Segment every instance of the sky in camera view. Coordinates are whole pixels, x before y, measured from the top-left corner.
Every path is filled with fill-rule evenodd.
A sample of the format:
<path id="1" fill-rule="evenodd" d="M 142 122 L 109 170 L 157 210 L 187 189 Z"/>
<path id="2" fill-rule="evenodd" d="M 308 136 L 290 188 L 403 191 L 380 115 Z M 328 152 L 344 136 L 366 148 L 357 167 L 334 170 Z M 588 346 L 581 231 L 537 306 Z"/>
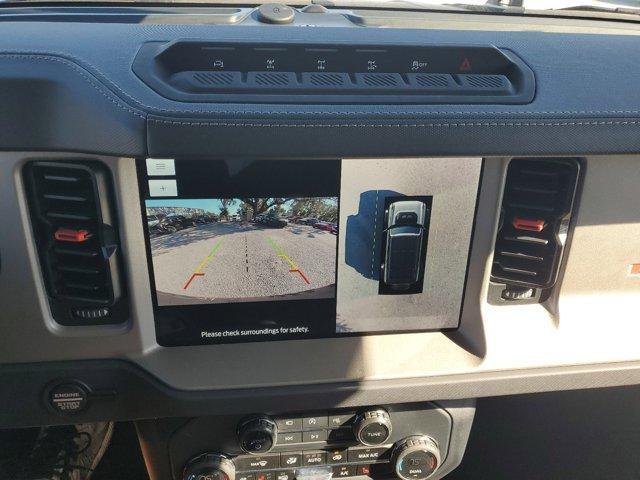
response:
<path id="1" fill-rule="evenodd" d="M 145 204 L 147 208 L 160 207 L 167 207 L 188 208 L 201 209 L 209 213 L 219 215 L 222 209 L 222 203 L 221 199 L 165 199 L 163 200 L 146 200 Z M 243 203 L 236 198 L 228 207 L 229 215 L 233 215 L 238 214 L 242 207 Z M 284 215 L 288 212 L 295 200 L 292 199 L 280 205 L 281 211 Z M 324 202 L 331 205 L 337 205 L 337 199 L 333 198 L 325 198 Z"/>

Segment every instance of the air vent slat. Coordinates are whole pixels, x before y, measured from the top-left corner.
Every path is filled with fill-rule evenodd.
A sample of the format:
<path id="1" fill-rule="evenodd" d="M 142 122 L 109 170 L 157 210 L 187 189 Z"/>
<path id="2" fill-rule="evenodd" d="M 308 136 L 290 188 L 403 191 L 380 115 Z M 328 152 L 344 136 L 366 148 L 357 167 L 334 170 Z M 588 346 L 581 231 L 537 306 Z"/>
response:
<path id="1" fill-rule="evenodd" d="M 515 252 L 511 251 L 501 250 L 499 253 L 499 255 L 510 257 L 518 258 L 540 262 L 544 261 L 544 257 L 529 254 L 521 252 Z"/>
<path id="2" fill-rule="evenodd" d="M 45 193 L 42 197 L 48 200 L 53 200 L 73 202 L 87 202 L 87 197 L 83 196 L 76 196 L 56 194 L 47 194 Z"/>
<path id="3" fill-rule="evenodd" d="M 102 272 L 98 269 L 93 269 L 84 267 L 68 265 L 58 264 L 57 270 L 63 272 L 78 273 L 90 275 L 97 275 Z"/>
<path id="4" fill-rule="evenodd" d="M 555 189 L 535 188 L 535 187 L 519 185 L 509 186 L 510 191 L 539 194 L 548 195 L 555 195 L 558 191 Z"/>
<path id="5" fill-rule="evenodd" d="M 87 284 L 74 283 L 70 282 L 66 284 L 67 288 L 87 291 L 96 292 L 100 290 L 102 288 L 105 286 Z"/>
<path id="6" fill-rule="evenodd" d="M 44 179 L 49 181 L 58 182 L 78 182 L 82 180 L 81 178 L 72 176 L 64 175 L 58 175 L 44 174 Z"/>
<path id="7" fill-rule="evenodd" d="M 527 270 L 511 267 L 507 267 L 500 265 L 500 268 L 505 272 L 528 276 L 530 277 L 534 277 L 538 275 L 537 271 Z"/>
<path id="8" fill-rule="evenodd" d="M 46 217 L 56 220 L 67 220 L 82 221 L 87 222 L 92 220 L 92 217 L 87 215 L 56 212 L 47 212 Z"/>
<path id="9" fill-rule="evenodd" d="M 507 206 L 513 209 L 532 210 L 536 210 L 546 212 L 554 212 L 555 208 L 556 207 L 539 204 L 531 204 L 516 202 L 508 202 Z"/>
<path id="10" fill-rule="evenodd" d="M 557 231 L 563 219 L 570 217 L 579 171 L 579 163 L 573 159 L 514 159 L 509 163 L 502 204 L 503 220 L 496 239 L 494 259 L 491 277 L 493 282 L 509 285 L 544 289 L 552 286 L 556 279 L 565 236 L 561 237 Z"/>
<path id="11" fill-rule="evenodd" d="M 87 250 L 78 250 L 63 248 L 54 248 L 54 253 L 61 255 L 66 255 L 82 257 L 89 258 L 94 258 L 100 255 L 97 251 Z"/>
<path id="12" fill-rule="evenodd" d="M 79 303 L 80 304 L 92 304 L 98 306 L 109 305 L 113 302 L 106 298 L 99 298 L 93 295 L 84 295 L 76 294 L 78 295 L 70 294 L 59 294 L 58 297 L 62 300 Z"/>
<path id="13" fill-rule="evenodd" d="M 507 241 L 522 242 L 540 245 L 546 245 L 550 242 L 547 239 L 530 236 L 504 236 L 503 238 Z"/>

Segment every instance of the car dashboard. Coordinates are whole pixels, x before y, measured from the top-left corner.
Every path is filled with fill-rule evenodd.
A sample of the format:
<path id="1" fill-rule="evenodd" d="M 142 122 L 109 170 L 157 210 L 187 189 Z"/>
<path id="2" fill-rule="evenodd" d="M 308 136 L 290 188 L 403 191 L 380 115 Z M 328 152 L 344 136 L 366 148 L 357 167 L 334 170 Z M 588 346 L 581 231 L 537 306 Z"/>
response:
<path id="1" fill-rule="evenodd" d="M 462 462 L 478 398 L 640 384 L 640 352 L 637 342 L 640 214 L 636 206 L 640 144 L 640 27 L 632 21 L 311 5 L 295 7 L 271 4 L 253 7 L 135 6 L 20 6 L 2 9 L 0 67 L 0 201 L 3 223 L 0 233 L 0 406 L 0 428 L 118 420 L 136 422 L 150 479 L 202 478 L 214 471 L 216 480 L 281 480 L 341 477 L 422 479 L 444 477 Z"/>

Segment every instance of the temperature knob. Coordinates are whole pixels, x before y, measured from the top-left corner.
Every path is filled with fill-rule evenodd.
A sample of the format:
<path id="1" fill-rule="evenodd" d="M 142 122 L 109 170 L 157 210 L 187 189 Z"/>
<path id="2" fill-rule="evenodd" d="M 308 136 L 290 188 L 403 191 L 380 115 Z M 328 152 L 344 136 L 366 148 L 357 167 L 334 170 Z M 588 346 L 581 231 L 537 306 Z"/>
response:
<path id="1" fill-rule="evenodd" d="M 268 417 L 264 416 L 251 417 L 241 422 L 238 428 L 238 438 L 241 449 L 245 452 L 251 454 L 262 454 L 270 451 L 273 447 L 276 441 L 277 429 L 275 422 Z"/>
<path id="2" fill-rule="evenodd" d="M 392 462 L 394 462 L 396 475 L 403 480 L 424 480 L 430 477 L 437 469 L 440 465 L 441 458 L 439 449 L 436 442 L 430 437 L 426 436 L 411 436 L 397 443 L 392 452 Z"/>
<path id="3" fill-rule="evenodd" d="M 390 438 L 392 427 L 389 415 L 384 409 L 376 409 L 363 412 L 356 417 L 353 427 L 355 437 L 361 443 L 368 446 L 375 446 L 383 444 Z"/>
<path id="4" fill-rule="evenodd" d="M 235 480 L 235 467 L 232 461 L 223 455 L 209 453 L 205 453 L 190 460 L 185 467 L 183 473 L 183 480 Z"/>

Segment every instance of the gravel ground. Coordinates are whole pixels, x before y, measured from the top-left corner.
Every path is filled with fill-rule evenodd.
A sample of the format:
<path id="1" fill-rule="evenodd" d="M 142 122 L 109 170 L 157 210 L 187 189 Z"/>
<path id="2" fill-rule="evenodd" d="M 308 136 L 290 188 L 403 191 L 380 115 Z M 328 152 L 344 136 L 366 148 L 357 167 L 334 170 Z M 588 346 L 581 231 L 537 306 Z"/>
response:
<path id="1" fill-rule="evenodd" d="M 214 301 L 221 301 L 286 295 L 318 289 L 335 283 L 336 248 L 337 236 L 308 226 L 290 225 L 281 229 L 263 227 L 252 224 L 230 223 L 213 223 L 190 228 L 168 235 L 156 237 L 151 240 L 156 287 L 158 292 Z"/>

